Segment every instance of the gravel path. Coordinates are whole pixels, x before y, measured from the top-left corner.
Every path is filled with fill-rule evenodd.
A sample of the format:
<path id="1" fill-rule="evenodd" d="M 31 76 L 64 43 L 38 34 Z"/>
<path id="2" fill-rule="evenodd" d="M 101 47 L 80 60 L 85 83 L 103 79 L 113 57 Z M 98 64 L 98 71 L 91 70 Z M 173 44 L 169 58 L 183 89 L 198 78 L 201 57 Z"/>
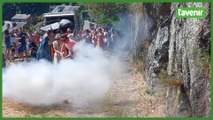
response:
<path id="1" fill-rule="evenodd" d="M 47 106 L 33 106 L 16 101 L 3 97 L 3 117 L 165 117 L 165 112 L 166 108 L 165 103 L 165 90 L 153 93 L 148 88 L 146 83 L 143 79 L 143 76 L 140 71 L 141 65 L 136 65 L 131 63 L 131 61 L 126 61 L 127 65 L 127 70 L 123 71 L 123 74 L 113 79 L 112 86 L 109 92 L 102 98 L 93 101 L 88 103 L 81 103 L 81 105 L 73 105 L 72 102 L 68 103 L 62 103 L 57 105 Z"/>

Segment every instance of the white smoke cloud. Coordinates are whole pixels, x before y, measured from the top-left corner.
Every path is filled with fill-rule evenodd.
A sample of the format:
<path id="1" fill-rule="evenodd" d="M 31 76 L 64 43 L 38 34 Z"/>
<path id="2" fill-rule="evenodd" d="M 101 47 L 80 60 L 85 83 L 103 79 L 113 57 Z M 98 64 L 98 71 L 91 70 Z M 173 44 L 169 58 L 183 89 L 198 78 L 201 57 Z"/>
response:
<path id="1" fill-rule="evenodd" d="M 120 70 L 120 63 L 117 61 L 106 56 L 102 50 L 98 48 L 95 48 L 84 43 L 79 43 L 74 48 L 77 52 L 76 56 L 74 60 L 63 60 L 58 64 L 52 64 L 45 61 L 36 61 L 13 64 L 4 70 L 3 75 L 3 96 L 11 98 L 26 103 L 34 105 L 48 105 L 60 103 L 65 99 L 81 100 L 85 101 L 93 99 L 99 97 L 103 96 L 110 88 L 112 76 L 118 74 Z"/>

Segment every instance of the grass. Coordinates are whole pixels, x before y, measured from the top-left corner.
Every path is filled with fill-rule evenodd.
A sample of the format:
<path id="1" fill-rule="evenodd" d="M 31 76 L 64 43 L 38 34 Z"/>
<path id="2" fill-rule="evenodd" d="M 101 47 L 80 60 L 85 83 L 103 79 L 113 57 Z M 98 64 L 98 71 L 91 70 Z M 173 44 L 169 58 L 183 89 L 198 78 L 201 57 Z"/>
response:
<path id="1" fill-rule="evenodd" d="M 183 80 L 180 80 L 178 79 L 174 76 L 169 76 L 166 71 L 161 70 L 159 74 L 160 84 L 161 84 L 166 87 L 167 87 L 167 92 L 172 91 L 176 92 L 171 94 L 173 94 L 172 97 L 173 95 L 175 96 L 171 99 L 174 99 L 171 101 L 175 102 L 171 104 L 173 104 L 175 109 L 177 109 L 179 106 L 181 101 L 182 95 L 183 95 L 185 91 L 184 90 L 184 85 Z M 170 93 L 167 93 L 166 98 L 168 98 L 168 94 Z"/>
<path id="2" fill-rule="evenodd" d="M 201 48 L 194 47 L 193 50 L 193 55 L 195 55 L 195 63 L 194 63 L 201 71 L 204 77 L 209 79 L 210 81 L 210 52 L 209 54 L 208 50 L 205 50 Z"/>
<path id="3" fill-rule="evenodd" d="M 182 94 L 184 91 L 184 85 L 183 80 L 178 79 L 174 76 L 169 76 L 166 72 L 166 71 L 161 70 L 159 74 L 160 84 L 164 85 L 163 86 L 175 89 L 181 92 Z"/>
<path id="4" fill-rule="evenodd" d="M 143 60 L 134 60 L 132 64 L 133 71 L 136 73 L 139 72 L 143 73 L 144 72 L 143 69 Z"/>
<path id="5" fill-rule="evenodd" d="M 174 76 L 169 76 L 166 72 L 166 71 L 161 70 L 161 72 L 159 74 L 160 83 L 164 86 L 168 88 L 170 89 L 168 90 L 174 90 L 176 91 L 176 95 L 174 100 L 174 104 L 175 108 L 177 108 L 181 100 L 183 94 L 185 93 L 183 80 L 178 79 Z"/>

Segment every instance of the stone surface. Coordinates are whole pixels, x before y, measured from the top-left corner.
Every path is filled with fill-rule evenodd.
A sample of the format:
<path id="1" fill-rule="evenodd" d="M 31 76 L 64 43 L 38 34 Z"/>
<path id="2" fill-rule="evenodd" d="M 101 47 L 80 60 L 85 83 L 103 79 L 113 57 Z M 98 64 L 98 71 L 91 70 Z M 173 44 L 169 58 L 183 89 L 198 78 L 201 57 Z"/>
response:
<path id="1" fill-rule="evenodd" d="M 132 42 L 136 44 L 141 46 L 140 51 L 137 50 L 139 47 L 133 44 L 132 48 L 134 52 L 134 56 L 141 52 L 146 52 L 146 56 L 143 56 L 144 66 L 144 77 L 147 82 L 151 88 L 155 89 L 156 85 L 159 84 L 160 79 L 158 77 L 161 70 L 167 71 L 167 76 L 174 76 L 173 79 L 179 80 L 183 82 L 183 90 L 180 90 L 178 86 L 177 89 L 171 88 L 173 87 L 167 89 L 167 116 L 172 117 L 208 117 L 210 114 L 210 66 L 210 60 L 206 60 L 210 58 L 210 21 L 209 4 L 207 3 L 149 3 L 145 3 L 140 5 L 134 5 L 138 7 L 131 8 L 134 10 L 143 11 L 143 16 L 138 13 L 132 15 L 131 23 L 132 29 Z M 207 17 L 203 19 L 187 18 L 176 18 L 175 13 L 176 7 L 202 7 L 206 8 L 207 12 Z M 145 48 L 143 44 L 145 40 L 148 41 L 148 47 Z M 145 27 L 139 27 L 143 22 L 143 24 L 150 23 Z M 201 56 L 207 54 L 204 58 L 204 60 L 201 60 Z M 136 27 L 138 29 L 133 29 Z"/>

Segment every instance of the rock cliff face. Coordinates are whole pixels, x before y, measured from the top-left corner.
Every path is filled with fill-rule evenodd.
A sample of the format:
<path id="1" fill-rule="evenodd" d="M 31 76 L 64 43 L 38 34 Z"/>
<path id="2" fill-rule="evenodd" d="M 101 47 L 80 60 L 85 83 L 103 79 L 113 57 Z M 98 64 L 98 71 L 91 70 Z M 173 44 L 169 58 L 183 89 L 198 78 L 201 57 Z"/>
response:
<path id="1" fill-rule="evenodd" d="M 164 76 L 162 79 L 162 71 L 165 71 L 163 75 L 167 77 L 167 81 L 172 81 L 167 88 L 167 115 L 170 117 L 208 117 L 210 114 L 210 48 L 210 18 L 209 3 L 147 3 L 141 4 L 133 3 L 130 8 L 130 11 L 139 11 L 137 12 L 132 12 L 131 17 L 131 27 L 132 49 L 134 58 L 142 55 L 144 63 L 144 75 L 145 79 L 152 89 L 155 90 L 156 86 L 164 81 Z M 176 18 L 175 13 L 176 7 L 204 7 L 207 11 L 207 15 L 205 19 L 180 18 Z M 177 83 L 178 87 L 174 87 Z"/>

